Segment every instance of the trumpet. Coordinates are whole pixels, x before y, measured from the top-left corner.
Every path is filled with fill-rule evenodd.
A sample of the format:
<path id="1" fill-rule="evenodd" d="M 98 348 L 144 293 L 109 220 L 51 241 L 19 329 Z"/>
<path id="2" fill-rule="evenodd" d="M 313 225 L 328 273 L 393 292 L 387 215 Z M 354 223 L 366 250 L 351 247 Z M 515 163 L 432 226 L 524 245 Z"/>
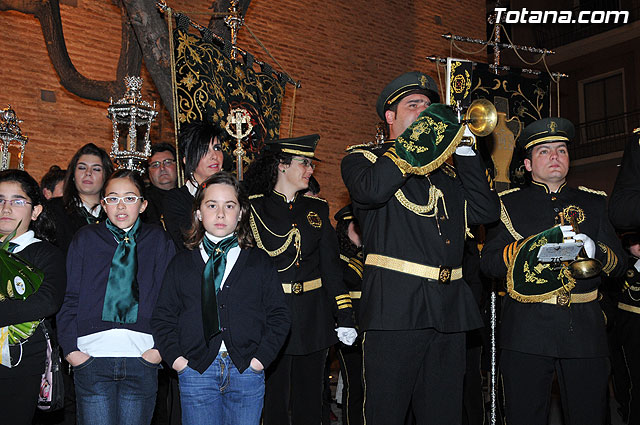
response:
<path id="1" fill-rule="evenodd" d="M 462 124 L 467 125 L 470 131 L 476 136 L 483 137 L 492 133 L 498 122 L 498 117 L 496 108 L 488 99 L 477 99 L 470 105 L 465 114 L 464 119 L 460 121 Z M 461 146 L 474 146 L 475 140 L 471 137 L 465 136 L 460 143 Z"/>
<path id="2" fill-rule="evenodd" d="M 572 261 L 567 265 L 572 276 L 576 279 L 587 279 L 592 278 L 600 274 L 603 266 L 599 260 L 588 257 L 583 246 L 575 260 Z M 574 217 L 568 216 L 567 220 L 576 234 L 580 233 L 578 227 L 578 225 Z M 561 226 L 565 224 L 564 214 L 561 211 L 559 214 Z"/>

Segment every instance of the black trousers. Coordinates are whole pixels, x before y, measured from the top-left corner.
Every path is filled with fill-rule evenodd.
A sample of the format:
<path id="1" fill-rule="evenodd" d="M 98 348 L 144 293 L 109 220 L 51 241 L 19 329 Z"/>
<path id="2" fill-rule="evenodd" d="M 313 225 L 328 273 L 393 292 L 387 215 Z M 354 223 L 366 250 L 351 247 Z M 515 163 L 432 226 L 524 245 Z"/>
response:
<path id="1" fill-rule="evenodd" d="M 342 395 L 342 408 L 343 416 L 342 421 L 343 425 L 363 425 L 363 408 L 364 394 L 362 378 L 362 347 L 359 337 L 352 346 L 347 346 L 343 344 L 339 344 L 338 357 L 342 373 L 344 388 Z"/>
<path id="2" fill-rule="evenodd" d="M 382 331 L 373 330 L 365 332 L 363 338 L 364 378 L 365 398 L 364 402 L 365 424 L 370 425 L 403 425 L 410 406 L 417 425 L 458 425 L 461 421 L 463 380 L 465 371 L 465 333 L 441 333 L 433 329 Z"/>
<path id="3" fill-rule="evenodd" d="M 628 407 L 628 424 L 636 424 L 640 423 L 640 315 L 634 313 L 623 311 L 617 312 L 616 327 L 616 333 L 624 354 L 624 361 L 630 382 L 628 394 L 629 394 Z"/>
<path id="4" fill-rule="evenodd" d="M 35 375 L 18 376 L 0 379 L 0 413 L 0 423 L 15 425 L 30 425 L 34 416 L 37 406 L 37 401 L 40 388 L 41 379 L 41 375 Z"/>
<path id="5" fill-rule="evenodd" d="M 263 425 L 307 425 L 320 424 L 322 419 L 322 397 L 325 362 L 328 350 L 325 349 L 305 355 L 280 355 L 272 365 L 266 371 L 265 393 L 263 413 Z M 291 412 L 291 423 L 289 419 L 289 408 Z"/>
<path id="6" fill-rule="evenodd" d="M 604 425 L 607 407 L 608 383 L 610 366 L 608 357 L 565 359 L 535 355 L 508 350 L 501 350 L 500 369 L 503 377 L 506 421 L 509 425 L 547 425 L 550 406 L 551 391 L 554 373 L 557 373 L 565 425 Z"/>

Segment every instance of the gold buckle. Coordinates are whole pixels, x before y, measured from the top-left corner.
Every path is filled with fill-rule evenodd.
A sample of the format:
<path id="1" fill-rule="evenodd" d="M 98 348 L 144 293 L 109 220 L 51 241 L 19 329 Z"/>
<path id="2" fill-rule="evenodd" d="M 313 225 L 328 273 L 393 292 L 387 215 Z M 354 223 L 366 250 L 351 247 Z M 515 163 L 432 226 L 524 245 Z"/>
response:
<path id="1" fill-rule="evenodd" d="M 571 299 L 571 295 L 570 292 L 564 291 L 563 292 L 557 295 L 556 298 L 556 303 L 560 306 L 565 306 L 569 305 Z"/>
<path id="2" fill-rule="evenodd" d="M 439 268 L 438 281 L 439 283 L 444 284 L 449 284 L 451 279 L 452 269 L 453 268 L 449 267 L 442 266 Z"/>
<path id="3" fill-rule="evenodd" d="M 303 286 L 302 282 L 293 282 L 291 285 L 291 289 L 293 294 L 301 294 L 303 291 Z"/>

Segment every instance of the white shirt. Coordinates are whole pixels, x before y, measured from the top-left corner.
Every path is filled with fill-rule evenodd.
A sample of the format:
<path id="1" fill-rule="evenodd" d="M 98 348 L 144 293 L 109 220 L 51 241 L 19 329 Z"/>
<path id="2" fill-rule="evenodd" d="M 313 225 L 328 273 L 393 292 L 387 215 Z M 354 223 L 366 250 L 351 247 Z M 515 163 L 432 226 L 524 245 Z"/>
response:
<path id="1" fill-rule="evenodd" d="M 16 243 L 18 246 L 14 249 L 13 253 L 18 253 L 31 244 L 37 242 L 41 241 L 35 237 L 34 231 L 28 229 L 28 231 L 19 236 L 14 238 L 10 242 Z"/>

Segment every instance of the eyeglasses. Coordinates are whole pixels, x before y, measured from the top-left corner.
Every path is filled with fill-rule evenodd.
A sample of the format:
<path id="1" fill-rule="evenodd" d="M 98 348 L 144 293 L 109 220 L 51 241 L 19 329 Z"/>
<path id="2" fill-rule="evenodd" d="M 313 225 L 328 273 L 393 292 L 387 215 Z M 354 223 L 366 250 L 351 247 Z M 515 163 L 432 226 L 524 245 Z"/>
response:
<path id="1" fill-rule="evenodd" d="M 316 165 L 317 164 L 313 163 L 311 159 L 305 159 L 293 158 L 291 159 L 299 162 L 305 167 L 311 167 L 313 171 L 315 169 Z"/>
<path id="2" fill-rule="evenodd" d="M 125 204 L 135 204 L 138 200 L 142 200 L 145 199 L 141 196 L 126 196 L 122 197 L 110 196 L 108 197 L 104 197 L 103 200 L 106 204 L 111 205 L 116 205 L 121 201 Z"/>
<path id="3" fill-rule="evenodd" d="M 149 168 L 151 168 L 156 169 L 162 167 L 160 166 L 168 167 L 173 165 L 176 161 L 173 159 L 166 159 L 162 161 L 155 161 L 148 164 Z"/>
<path id="4" fill-rule="evenodd" d="M 32 204 L 31 202 L 27 201 L 24 199 L 0 199 L 0 206 L 4 206 L 7 202 L 12 207 L 24 207 L 28 204 Z"/>

